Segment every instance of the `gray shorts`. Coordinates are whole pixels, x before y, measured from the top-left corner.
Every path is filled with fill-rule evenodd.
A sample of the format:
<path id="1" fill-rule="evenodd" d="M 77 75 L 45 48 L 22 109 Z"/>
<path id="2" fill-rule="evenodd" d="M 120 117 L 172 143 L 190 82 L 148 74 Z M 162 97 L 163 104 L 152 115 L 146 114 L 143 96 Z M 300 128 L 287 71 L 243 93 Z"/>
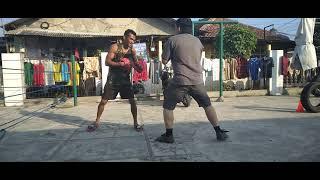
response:
<path id="1" fill-rule="evenodd" d="M 203 84 L 193 85 L 177 85 L 173 83 L 169 83 L 168 87 L 164 90 L 164 94 L 165 98 L 163 103 L 163 107 L 164 109 L 173 110 L 175 109 L 177 103 L 180 102 L 185 94 L 188 94 L 193 97 L 200 107 L 206 108 L 207 107 L 211 105 L 211 102 L 206 90 Z"/>

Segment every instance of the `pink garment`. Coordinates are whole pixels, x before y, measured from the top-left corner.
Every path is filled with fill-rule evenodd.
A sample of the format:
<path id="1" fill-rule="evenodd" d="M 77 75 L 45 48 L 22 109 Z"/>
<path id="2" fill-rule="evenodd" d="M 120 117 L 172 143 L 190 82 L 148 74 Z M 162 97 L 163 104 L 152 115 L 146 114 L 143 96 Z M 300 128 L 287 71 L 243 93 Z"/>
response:
<path id="1" fill-rule="evenodd" d="M 141 73 L 140 73 L 135 70 L 134 69 L 133 77 L 133 81 L 136 82 L 141 80 L 143 81 L 147 81 L 148 79 L 147 64 L 144 60 L 139 60 L 138 62 L 139 64 L 142 68 L 143 69 Z"/>
<path id="2" fill-rule="evenodd" d="M 77 48 L 75 48 L 75 57 L 76 59 L 80 59 L 80 57 L 79 52 Z"/>
<path id="3" fill-rule="evenodd" d="M 34 64 L 33 68 L 34 68 L 33 80 L 33 84 L 36 86 L 43 86 L 45 85 L 44 70 L 45 69 L 43 64 L 41 63 L 39 64 Z"/>

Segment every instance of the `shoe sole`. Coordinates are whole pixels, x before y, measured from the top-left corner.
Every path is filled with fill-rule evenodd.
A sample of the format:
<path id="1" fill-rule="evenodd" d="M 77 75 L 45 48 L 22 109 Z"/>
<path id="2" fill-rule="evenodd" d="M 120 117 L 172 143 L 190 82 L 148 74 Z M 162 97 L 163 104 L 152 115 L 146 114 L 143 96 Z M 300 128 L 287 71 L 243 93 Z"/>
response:
<path id="1" fill-rule="evenodd" d="M 173 141 L 166 141 L 154 140 L 157 142 L 163 143 L 167 143 L 171 144 L 174 143 L 174 139 Z"/>

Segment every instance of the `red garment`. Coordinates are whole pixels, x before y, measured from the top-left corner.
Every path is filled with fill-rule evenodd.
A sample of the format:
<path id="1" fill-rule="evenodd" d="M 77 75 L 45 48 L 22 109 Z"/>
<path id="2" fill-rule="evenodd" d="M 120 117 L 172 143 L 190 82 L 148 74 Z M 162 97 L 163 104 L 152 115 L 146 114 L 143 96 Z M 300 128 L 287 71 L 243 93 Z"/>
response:
<path id="1" fill-rule="evenodd" d="M 287 76 L 288 74 L 289 61 L 288 57 L 284 56 L 282 56 L 282 72 L 281 70 L 282 74 L 282 75 Z"/>
<path id="2" fill-rule="evenodd" d="M 147 64 L 144 60 L 139 60 L 138 62 L 139 64 L 142 68 L 143 69 L 141 73 L 140 73 L 135 70 L 134 69 L 133 77 L 133 81 L 136 82 L 141 80 L 143 81 L 147 81 L 148 79 Z"/>
<path id="3" fill-rule="evenodd" d="M 247 68 L 248 64 L 247 59 L 246 59 L 242 57 L 241 58 L 237 58 L 236 60 L 237 64 L 236 73 L 237 78 L 241 79 L 244 78 L 248 77 L 248 70 Z"/>
<path id="4" fill-rule="evenodd" d="M 33 84 L 36 86 L 43 86 L 45 85 L 44 70 L 45 69 L 43 64 L 41 62 L 40 64 L 36 64 L 33 66 L 34 70 L 33 79 Z"/>

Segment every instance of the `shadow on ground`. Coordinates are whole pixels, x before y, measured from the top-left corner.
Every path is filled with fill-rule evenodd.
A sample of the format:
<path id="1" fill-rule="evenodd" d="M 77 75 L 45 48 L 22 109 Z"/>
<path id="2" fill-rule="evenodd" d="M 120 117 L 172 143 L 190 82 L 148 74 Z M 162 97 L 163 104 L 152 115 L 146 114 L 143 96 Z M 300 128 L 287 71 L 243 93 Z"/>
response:
<path id="1" fill-rule="evenodd" d="M 110 119 L 109 122 L 102 122 L 100 128 L 96 131 L 90 133 L 86 131 L 86 127 L 90 122 L 76 116 L 53 114 L 42 112 L 35 116 L 59 123 L 50 124 L 31 122 L 25 122 L 8 131 L 0 143 L 0 161 L 121 161 L 229 161 L 233 162 L 246 161 L 267 161 L 271 162 L 276 161 L 320 161 L 320 138 L 319 134 L 320 126 L 319 116 L 300 118 L 259 118 L 252 120 L 241 119 L 233 121 L 222 121 L 221 126 L 229 131 L 230 139 L 225 142 L 218 142 L 215 138 L 215 133 L 209 122 L 204 120 L 200 121 L 195 117 L 190 117 L 190 122 L 179 122 L 174 125 L 175 144 L 164 144 L 153 141 L 157 137 L 164 132 L 164 126 L 161 119 L 157 122 L 145 124 L 145 128 L 143 132 L 137 132 L 133 129 L 131 124 L 116 123 L 117 119 Z M 177 115 L 175 119 L 180 119 Z"/>

